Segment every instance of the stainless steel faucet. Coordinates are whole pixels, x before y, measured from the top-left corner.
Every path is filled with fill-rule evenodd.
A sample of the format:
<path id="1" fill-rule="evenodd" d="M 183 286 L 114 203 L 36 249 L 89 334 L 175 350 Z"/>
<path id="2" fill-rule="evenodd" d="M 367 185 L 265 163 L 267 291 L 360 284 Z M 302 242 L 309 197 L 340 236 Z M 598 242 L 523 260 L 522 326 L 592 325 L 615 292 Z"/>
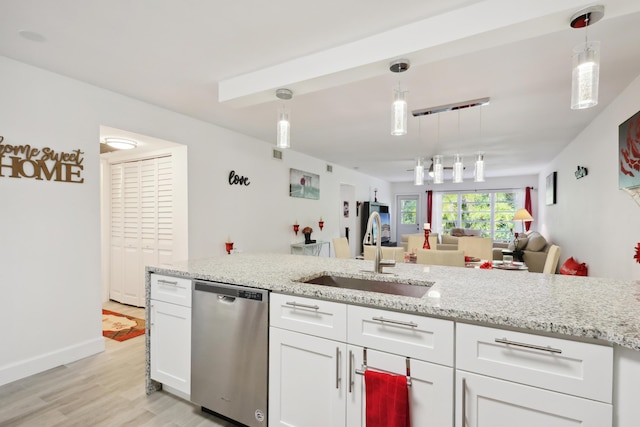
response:
<path id="1" fill-rule="evenodd" d="M 374 260 L 374 273 L 383 273 L 383 267 L 395 267 L 395 260 L 382 260 L 381 237 L 382 227 L 380 215 L 377 211 L 373 211 L 370 215 L 368 219 L 365 235 L 363 239 L 363 245 L 370 245 L 372 237 L 372 230 L 373 222 L 376 221 L 376 250 Z"/>

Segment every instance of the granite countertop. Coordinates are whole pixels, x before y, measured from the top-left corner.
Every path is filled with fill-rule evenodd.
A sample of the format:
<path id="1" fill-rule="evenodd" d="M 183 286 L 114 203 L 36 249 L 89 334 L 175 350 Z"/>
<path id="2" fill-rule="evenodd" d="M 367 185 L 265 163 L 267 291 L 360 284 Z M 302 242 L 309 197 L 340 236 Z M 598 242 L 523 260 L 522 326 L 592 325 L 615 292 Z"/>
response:
<path id="1" fill-rule="evenodd" d="M 147 267 L 147 271 L 176 276 L 230 283 L 266 289 L 278 292 L 447 318 L 570 336 L 603 340 L 640 351 L 640 282 L 598 278 L 540 274 L 518 271 L 488 270 L 409 264 L 399 264 L 392 268 L 384 268 L 389 274 L 380 275 L 362 271 L 373 269 L 373 261 L 278 254 L 235 254 L 200 260 L 194 260 L 177 264 L 170 268 Z M 324 274 L 332 274 L 349 277 L 374 278 L 385 281 L 399 281 L 426 285 L 433 283 L 424 297 L 416 298 L 300 283 L 300 279 L 312 278 Z"/>

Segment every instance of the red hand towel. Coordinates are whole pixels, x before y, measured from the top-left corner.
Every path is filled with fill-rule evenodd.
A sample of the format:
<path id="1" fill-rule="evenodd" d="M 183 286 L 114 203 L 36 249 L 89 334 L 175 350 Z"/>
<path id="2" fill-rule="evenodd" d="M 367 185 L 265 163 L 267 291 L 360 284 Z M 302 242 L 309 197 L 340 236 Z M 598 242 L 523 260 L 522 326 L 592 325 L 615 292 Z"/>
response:
<path id="1" fill-rule="evenodd" d="M 410 427 L 408 386 L 406 377 L 373 371 L 366 369 L 365 374 L 366 402 L 366 427 Z"/>

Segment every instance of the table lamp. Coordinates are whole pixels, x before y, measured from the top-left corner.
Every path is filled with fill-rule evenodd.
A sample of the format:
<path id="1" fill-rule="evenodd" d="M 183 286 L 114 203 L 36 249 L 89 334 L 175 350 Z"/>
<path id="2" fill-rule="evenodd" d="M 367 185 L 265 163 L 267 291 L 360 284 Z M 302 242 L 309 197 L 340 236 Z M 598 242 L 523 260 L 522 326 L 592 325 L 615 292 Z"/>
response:
<path id="1" fill-rule="evenodd" d="M 522 228 L 523 234 L 525 231 L 524 221 L 532 221 L 534 220 L 530 213 L 524 208 L 522 208 L 517 211 L 514 216 L 513 220 L 516 221 L 522 221 Z"/>

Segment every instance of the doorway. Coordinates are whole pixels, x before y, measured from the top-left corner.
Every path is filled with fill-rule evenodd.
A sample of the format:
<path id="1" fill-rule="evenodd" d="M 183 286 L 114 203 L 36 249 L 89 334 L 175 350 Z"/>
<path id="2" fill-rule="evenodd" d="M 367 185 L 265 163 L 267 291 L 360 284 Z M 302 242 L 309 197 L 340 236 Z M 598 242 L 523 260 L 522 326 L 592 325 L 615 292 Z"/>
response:
<path id="1" fill-rule="evenodd" d="M 146 265 L 168 267 L 177 260 L 188 258 L 187 173 L 187 146 L 117 129 L 100 126 L 100 141 L 115 136 L 136 141 L 136 149 L 107 152 L 101 155 L 101 263 L 102 303 L 112 300 L 140 307 L 145 306 L 145 269 Z"/>

